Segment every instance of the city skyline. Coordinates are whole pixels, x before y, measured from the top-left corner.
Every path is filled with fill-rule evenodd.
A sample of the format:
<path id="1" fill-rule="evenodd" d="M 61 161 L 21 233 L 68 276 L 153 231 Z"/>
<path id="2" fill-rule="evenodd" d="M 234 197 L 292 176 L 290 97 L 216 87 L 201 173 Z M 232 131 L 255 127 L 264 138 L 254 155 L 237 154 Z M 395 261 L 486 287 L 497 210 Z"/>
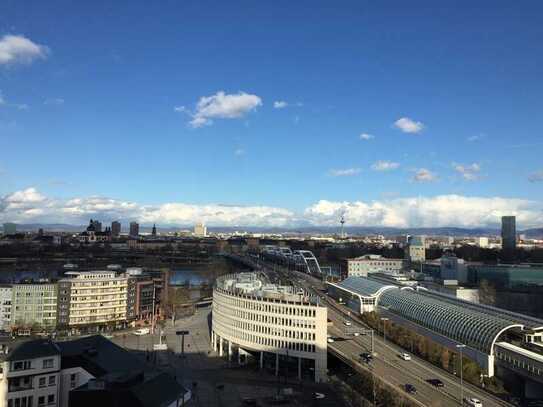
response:
<path id="1" fill-rule="evenodd" d="M 543 87 L 538 75 L 543 57 L 535 40 L 543 34 L 539 21 L 543 6 L 533 1 L 514 8 L 504 1 L 457 7 L 420 1 L 408 6 L 348 2 L 339 7 L 314 2 L 255 4 L 243 1 L 234 6 L 212 2 L 151 4 L 132 1 L 130 7 L 102 2 L 85 5 L 55 1 L 47 5 L 7 3 L 0 18 L 0 148 L 5 152 L 0 159 L 0 222 L 85 224 L 91 218 L 186 226 L 202 221 L 211 226 L 336 226 L 344 213 L 347 226 L 434 227 L 498 227 L 502 216 L 515 215 L 519 229 L 543 226 L 543 179 L 540 101 Z"/>

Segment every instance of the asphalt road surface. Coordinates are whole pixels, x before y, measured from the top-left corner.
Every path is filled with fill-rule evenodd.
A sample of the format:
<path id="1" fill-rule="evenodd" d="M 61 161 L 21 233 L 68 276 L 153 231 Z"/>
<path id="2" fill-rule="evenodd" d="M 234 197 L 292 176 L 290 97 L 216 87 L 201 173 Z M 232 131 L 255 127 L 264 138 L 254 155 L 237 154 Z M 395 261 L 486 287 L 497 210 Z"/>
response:
<path id="1" fill-rule="evenodd" d="M 347 333 L 345 321 L 351 322 L 350 331 L 357 328 L 364 329 L 370 329 L 352 316 L 352 310 L 339 304 L 322 292 L 325 288 L 321 281 L 303 273 L 294 272 L 301 286 L 311 293 L 320 297 L 322 305 L 326 305 L 328 309 L 328 318 L 333 322 L 333 326 L 329 327 L 329 336 L 346 339 L 327 344 L 334 352 L 349 358 L 356 367 L 371 370 L 378 376 L 396 387 L 403 389 L 405 384 L 409 383 L 415 386 L 418 394 L 412 395 L 415 400 L 426 406 L 441 406 L 445 407 L 461 405 L 461 390 L 459 377 L 453 375 L 413 355 L 408 351 L 382 339 L 379 335 L 374 334 L 374 360 L 370 365 L 360 360 L 359 355 L 364 352 L 369 352 L 371 347 L 371 335 L 361 335 L 357 337 Z M 464 381 L 464 397 L 475 397 L 481 400 L 484 407 L 491 406 L 510 406 L 512 405 Z M 444 383 L 444 387 L 437 388 L 425 381 L 429 379 L 439 379 Z M 405 352 L 410 353 L 412 360 L 408 361 L 402 360 L 398 355 Z"/>

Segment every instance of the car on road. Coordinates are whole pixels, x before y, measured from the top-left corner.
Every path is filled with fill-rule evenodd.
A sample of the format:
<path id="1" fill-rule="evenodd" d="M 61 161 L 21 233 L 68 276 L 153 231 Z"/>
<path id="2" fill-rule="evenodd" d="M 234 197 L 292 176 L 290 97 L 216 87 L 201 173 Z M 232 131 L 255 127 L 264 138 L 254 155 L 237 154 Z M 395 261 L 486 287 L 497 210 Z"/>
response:
<path id="1" fill-rule="evenodd" d="M 479 399 L 472 397 L 467 397 L 463 399 L 463 404 L 464 406 L 477 407 L 482 407 L 483 404 L 482 403 Z"/>
<path id="2" fill-rule="evenodd" d="M 132 333 L 135 335 L 140 336 L 146 335 L 150 333 L 150 329 L 148 328 L 141 328 L 136 330 Z"/>
<path id="3" fill-rule="evenodd" d="M 355 332 L 354 331 L 353 336 L 357 337 L 361 334 L 359 332 Z"/>
<path id="4" fill-rule="evenodd" d="M 402 353 L 398 355 L 400 356 L 399 357 L 405 361 L 407 361 L 411 360 L 411 356 L 407 353 Z"/>
<path id="5" fill-rule="evenodd" d="M 344 325 L 347 326 L 352 326 L 352 323 L 348 321 L 344 321 Z"/>
<path id="6" fill-rule="evenodd" d="M 439 379 L 429 379 L 425 381 L 429 382 L 428 383 L 436 387 L 444 387 L 444 383 Z"/>
<path id="7" fill-rule="evenodd" d="M 407 383 L 404 388 L 405 388 L 405 391 L 410 394 L 416 394 L 417 392 L 416 387 L 414 385 Z"/>
<path id="8" fill-rule="evenodd" d="M 334 338 L 327 338 L 327 342 L 330 343 L 334 343 L 335 342 Z"/>
<path id="9" fill-rule="evenodd" d="M 370 363 L 373 359 L 373 355 L 371 353 L 365 352 L 360 354 L 360 358 L 366 362 L 366 363 Z"/>

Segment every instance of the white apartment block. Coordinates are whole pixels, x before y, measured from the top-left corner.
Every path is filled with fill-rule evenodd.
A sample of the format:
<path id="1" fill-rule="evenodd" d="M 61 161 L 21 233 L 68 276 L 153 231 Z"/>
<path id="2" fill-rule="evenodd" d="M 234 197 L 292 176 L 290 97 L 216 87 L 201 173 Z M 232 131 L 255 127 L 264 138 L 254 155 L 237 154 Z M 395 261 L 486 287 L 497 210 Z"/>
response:
<path id="1" fill-rule="evenodd" d="M 361 276 L 366 277 L 369 273 L 373 273 L 380 272 L 378 273 L 396 274 L 401 272 L 406 266 L 404 259 L 392 259 L 384 258 L 378 255 L 366 255 L 356 258 L 347 260 L 348 266 L 348 276 Z"/>
<path id="2" fill-rule="evenodd" d="M 12 296 L 12 285 L 0 285 L 0 330 L 6 331 L 10 331 L 11 318 Z"/>
<path id="3" fill-rule="evenodd" d="M 11 329 L 30 328 L 37 326 L 44 329 L 55 329 L 57 320 L 57 285 L 49 283 L 20 283 L 12 286 L 11 317 Z"/>
<path id="4" fill-rule="evenodd" d="M 38 340 L 16 344 L 6 355 L 2 355 L 0 379 L 0 407 L 57 407 L 59 402 L 61 358 L 59 348 L 53 343 L 46 340 Z"/>
<path id="5" fill-rule="evenodd" d="M 71 277 L 59 280 L 58 322 L 59 327 L 78 328 L 93 325 L 109 325 L 117 326 L 127 321 L 127 292 L 128 280 L 126 276 L 117 274 L 111 271 L 93 271 L 91 272 L 78 272 L 72 273 Z"/>
<path id="6" fill-rule="evenodd" d="M 218 279 L 213 293 L 212 336 L 212 347 L 222 357 L 225 353 L 230 360 L 236 353 L 239 362 L 248 357 L 250 351 L 258 353 L 260 360 L 260 369 L 265 364 L 274 366 L 276 376 L 282 363 L 297 363 L 298 378 L 302 378 L 302 372 L 311 372 L 315 382 L 327 381 L 327 308 L 311 302 L 302 296 L 287 292 L 289 287 L 272 286 L 261 281 L 256 273 L 242 273 L 234 275 L 224 276 Z"/>

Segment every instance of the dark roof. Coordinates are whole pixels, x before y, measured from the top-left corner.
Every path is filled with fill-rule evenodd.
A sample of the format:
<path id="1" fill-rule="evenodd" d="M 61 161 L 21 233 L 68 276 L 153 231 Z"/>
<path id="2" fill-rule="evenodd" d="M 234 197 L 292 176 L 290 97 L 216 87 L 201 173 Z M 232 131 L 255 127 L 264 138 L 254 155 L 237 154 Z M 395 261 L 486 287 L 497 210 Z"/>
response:
<path id="1" fill-rule="evenodd" d="M 132 393 L 136 399 L 140 402 L 141 406 L 148 407 L 162 407 L 169 406 L 187 392 L 182 385 L 178 383 L 172 375 L 162 372 L 145 381 L 132 389 Z"/>
<path id="2" fill-rule="evenodd" d="M 93 379 L 70 392 L 70 406 L 86 407 L 90 406 L 94 407 L 99 404 L 103 407 L 118 406 L 147 407 L 167 407 L 183 397 L 188 392 L 171 374 L 154 370 L 143 373 L 127 373 L 107 375 L 99 379 Z"/>
<path id="3" fill-rule="evenodd" d="M 60 351 L 57 345 L 49 340 L 45 339 L 40 339 L 38 340 L 33 340 L 17 343 L 11 348 L 5 360 L 10 361 L 26 360 L 31 359 L 59 355 Z"/>
<path id="4" fill-rule="evenodd" d="M 62 359 L 61 364 L 63 369 L 71 367 L 81 367 L 94 376 L 98 377 L 115 372 L 128 371 L 144 371 L 145 365 L 138 358 L 101 335 L 96 335 L 65 342 L 59 342 Z"/>

